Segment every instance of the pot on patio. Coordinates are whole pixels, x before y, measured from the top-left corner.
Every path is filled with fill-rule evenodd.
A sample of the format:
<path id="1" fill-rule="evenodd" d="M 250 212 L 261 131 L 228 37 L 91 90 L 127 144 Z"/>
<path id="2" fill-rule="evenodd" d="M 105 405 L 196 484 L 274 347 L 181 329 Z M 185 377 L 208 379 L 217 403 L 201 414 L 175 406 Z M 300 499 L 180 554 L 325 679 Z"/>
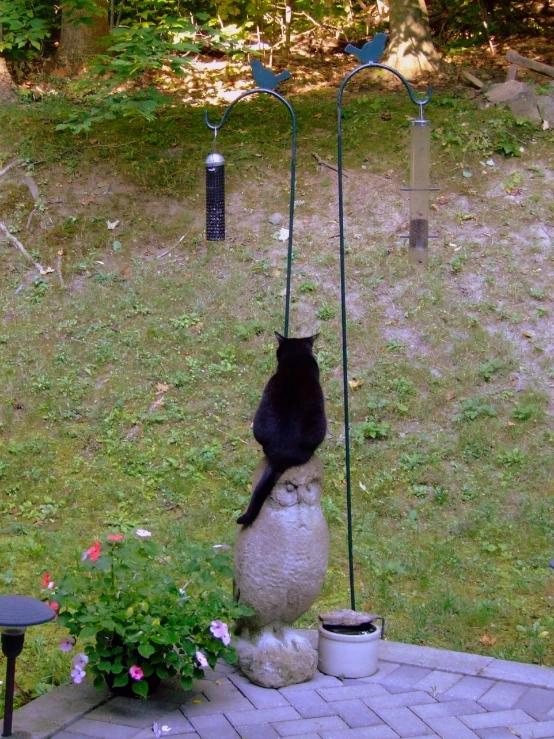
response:
<path id="1" fill-rule="evenodd" d="M 337 611 L 324 613 L 319 616 L 321 623 L 319 627 L 318 656 L 318 669 L 325 674 L 337 677 L 350 678 L 368 677 L 374 674 L 377 670 L 379 640 L 384 635 L 384 618 L 378 615 L 363 613 L 345 609 Z M 376 619 L 381 621 L 381 627 L 375 624 Z"/>

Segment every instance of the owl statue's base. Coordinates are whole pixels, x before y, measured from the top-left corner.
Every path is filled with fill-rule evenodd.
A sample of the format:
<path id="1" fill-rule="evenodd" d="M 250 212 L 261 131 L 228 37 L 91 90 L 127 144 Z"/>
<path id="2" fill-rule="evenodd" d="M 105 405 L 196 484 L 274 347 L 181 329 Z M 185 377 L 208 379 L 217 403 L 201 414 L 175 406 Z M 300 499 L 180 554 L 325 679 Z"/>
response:
<path id="1" fill-rule="evenodd" d="M 309 641 L 302 635 L 289 628 L 275 629 L 268 626 L 251 641 L 240 637 L 235 644 L 239 659 L 239 666 L 244 675 L 253 683 L 262 687 L 271 688 L 279 688 L 307 681 L 312 679 L 316 671 L 318 663 L 318 654 Z"/>
<path id="2" fill-rule="evenodd" d="M 310 680 L 317 670 L 317 653 L 307 639 L 293 630 L 290 626 L 313 605 L 322 588 L 328 563 L 329 539 L 327 524 L 320 506 L 323 482 L 323 464 L 313 456 L 307 464 L 288 469 L 277 483 L 253 524 L 240 530 L 236 539 L 234 564 L 235 596 L 238 602 L 251 608 L 254 615 L 241 618 L 235 626 L 240 669 L 253 683 L 266 687 L 277 688 Z M 265 459 L 256 470 L 253 482 L 254 488 L 266 465 Z"/>

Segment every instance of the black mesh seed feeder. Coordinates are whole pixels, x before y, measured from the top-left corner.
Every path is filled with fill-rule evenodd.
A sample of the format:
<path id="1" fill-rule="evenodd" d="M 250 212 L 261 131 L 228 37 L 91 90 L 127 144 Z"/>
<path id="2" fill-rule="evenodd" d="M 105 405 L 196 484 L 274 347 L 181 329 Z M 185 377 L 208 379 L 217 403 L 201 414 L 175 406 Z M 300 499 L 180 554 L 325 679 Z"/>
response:
<path id="1" fill-rule="evenodd" d="M 55 616 L 55 612 L 46 604 L 34 598 L 18 595 L 0 596 L 0 626 L 2 651 L 7 659 L 5 694 L 5 707 L 2 738 L 12 736 L 13 703 L 15 679 L 15 662 L 23 648 L 24 634 L 27 627 L 44 623 L 52 620 Z"/>
<path id="2" fill-rule="evenodd" d="M 410 228 L 408 238 L 409 261 L 413 264 L 427 265 L 429 192 L 433 188 L 429 187 L 429 166 L 430 122 L 423 117 L 424 106 L 431 100 L 432 88 L 428 87 L 425 98 L 417 98 L 407 80 L 398 71 L 391 67 L 377 62 L 383 53 L 388 35 L 379 33 L 360 49 L 349 44 L 344 51 L 355 55 L 362 64 L 346 75 L 339 88 L 337 100 L 337 151 L 340 265 L 342 332 L 345 465 L 347 517 L 351 610 L 356 611 L 355 599 L 350 464 L 350 447 L 348 366 L 347 343 L 347 315 L 346 296 L 343 173 L 342 116 L 342 100 L 344 91 L 349 81 L 356 75 L 364 70 L 377 68 L 392 73 L 403 83 L 412 102 L 419 107 L 419 117 L 411 122 L 411 166 L 410 187 L 401 189 L 410 191 Z"/>
<path id="3" fill-rule="evenodd" d="M 222 128 L 234 106 L 246 97 L 256 94 L 268 94 L 285 105 L 289 112 L 292 126 L 291 141 L 291 160 L 287 271 L 285 297 L 285 318 L 283 336 L 288 337 L 289 322 L 293 232 L 295 194 L 297 131 L 296 116 L 290 103 L 276 91 L 276 87 L 291 76 L 287 70 L 277 74 L 262 65 L 258 59 L 250 63 L 254 80 L 258 87 L 240 94 L 226 109 L 219 123 L 213 125 L 209 120 L 208 113 L 204 112 L 204 120 L 207 127 L 214 132 L 213 152 L 206 158 L 206 240 L 211 241 L 225 240 L 225 208 L 224 157 L 215 150 L 218 131 Z"/>

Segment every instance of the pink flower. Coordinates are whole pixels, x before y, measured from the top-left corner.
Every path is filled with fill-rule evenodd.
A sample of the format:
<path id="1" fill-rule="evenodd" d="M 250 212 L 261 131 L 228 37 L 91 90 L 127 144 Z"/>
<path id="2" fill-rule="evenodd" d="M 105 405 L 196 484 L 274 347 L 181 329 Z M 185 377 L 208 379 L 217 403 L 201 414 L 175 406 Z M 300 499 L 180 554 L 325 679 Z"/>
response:
<path id="1" fill-rule="evenodd" d="M 196 651 L 196 656 L 195 654 L 198 663 L 201 668 L 204 669 L 208 668 L 209 666 L 208 662 L 204 654 L 200 651 Z"/>
<path id="2" fill-rule="evenodd" d="M 227 624 L 218 619 L 211 622 L 210 630 L 214 637 L 221 639 L 221 640 L 225 646 L 229 645 L 231 641 L 231 638 L 229 633 Z"/>
<path id="3" fill-rule="evenodd" d="M 83 669 L 87 665 L 89 660 L 88 656 L 83 653 L 78 653 L 73 659 L 73 663 L 75 668 Z"/>
<path id="4" fill-rule="evenodd" d="M 129 669 L 129 673 L 132 679 L 137 680 L 141 680 L 144 676 L 144 674 L 142 670 L 139 666 L 134 665 Z"/>
<path id="5" fill-rule="evenodd" d="M 72 637 L 66 637 L 61 640 L 59 646 L 60 650 L 64 652 L 70 652 L 72 649 L 75 643 L 75 639 Z"/>
<path id="6" fill-rule="evenodd" d="M 87 673 L 79 666 L 75 666 L 71 673 L 70 673 L 74 683 L 80 684 L 85 677 Z"/>
<path id="7" fill-rule="evenodd" d="M 101 542 L 95 540 L 93 546 L 86 550 L 82 556 L 81 561 L 89 559 L 93 562 L 96 562 L 100 556 L 101 552 Z"/>
<path id="8" fill-rule="evenodd" d="M 57 612 L 59 608 L 59 604 L 56 602 L 55 602 L 46 603 L 46 605 L 50 607 L 55 613 L 55 614 L 56 619 L 58 615 Z"/>
<path id="9" fill-rule="evenodd" d="M 114 542 L 119 542 L 124 540 L 126 536 L 119 534 L 111 534 L 107 536 L 107 541 Z"/>

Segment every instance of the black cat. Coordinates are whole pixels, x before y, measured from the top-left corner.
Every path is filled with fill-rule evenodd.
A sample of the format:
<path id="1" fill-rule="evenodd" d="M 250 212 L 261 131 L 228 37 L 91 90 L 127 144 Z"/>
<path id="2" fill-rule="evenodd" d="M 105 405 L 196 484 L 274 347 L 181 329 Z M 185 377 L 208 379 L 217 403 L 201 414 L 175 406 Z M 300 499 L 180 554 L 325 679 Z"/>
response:
<path id="1" fill-rule="evenodd" d="M 327 424 L 325 414 L 323 394 L 319 379 L 319 368 L 313 353 L 313 345 L 317 335 L 305 338 L 285 338 L 275 331 L 278 342 L 277 355 L 278 364 L 276 372 L 270 379 L 263 393 L 253 424 L 254 437 L 263 448 L 268 464 L 252 495 L 248 508 L 237 520 L 238 524 L 250 525 L 256 518 L 278 479 L 289 468 L 307 463 L 325 437 Z"/>

